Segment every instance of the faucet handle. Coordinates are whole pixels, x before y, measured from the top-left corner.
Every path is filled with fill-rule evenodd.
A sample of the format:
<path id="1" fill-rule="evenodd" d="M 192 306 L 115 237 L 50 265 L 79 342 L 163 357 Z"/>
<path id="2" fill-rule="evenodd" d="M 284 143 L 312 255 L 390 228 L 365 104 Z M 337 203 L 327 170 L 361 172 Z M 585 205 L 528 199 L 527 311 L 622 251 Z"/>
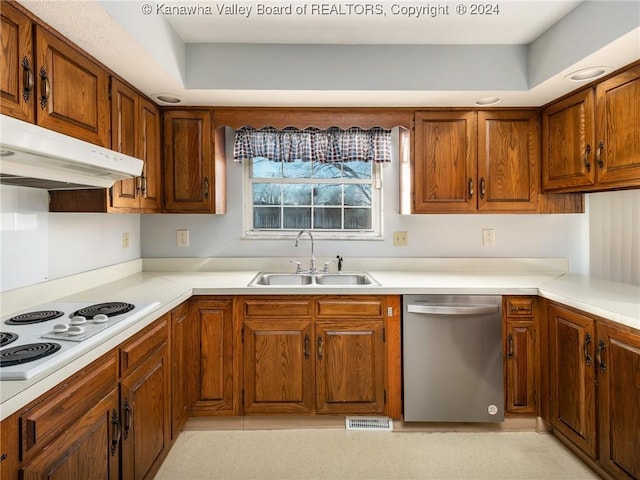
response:
<path id="1" fill-rule="evenodd" d="M 302 271 L 302 269 L 301 262 L 300 262 L 293 260 L 292 261 L 290 258 L 289 263 L 293 263 L 296 264 L 296 273 L 301 273 Z"/>
<path id="2" fill-rule="evenodd" d="M 323 272 L 326 273 L 330 272 L 329 271 L 329 265 L 337 261 L 334 259 L 327 261 L 324 262 Z"/>

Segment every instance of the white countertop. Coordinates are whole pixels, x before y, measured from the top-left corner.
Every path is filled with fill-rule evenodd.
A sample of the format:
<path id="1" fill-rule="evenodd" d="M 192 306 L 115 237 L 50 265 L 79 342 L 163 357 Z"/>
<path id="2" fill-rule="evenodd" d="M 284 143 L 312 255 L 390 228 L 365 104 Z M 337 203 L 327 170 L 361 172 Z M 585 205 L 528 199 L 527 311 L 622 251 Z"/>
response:
<path id="1" fill-rule="evenodd" d="M 440 271 L 416 271 L 414 265 L 400 263 L 402 270 L 374 269 L 367 270 L 381 286 L 328 287 L 320 286 L 277 287 L 273 286 L 248 287 L 258 270 L 196 271 L 141 271 L 142 263 L 136 260 L 129 265 L 109 267 L 105 271 L 78 275 L 76 279 L 68 278 L 15 291 L 2 293 L 3 315 L 52 300 L 71 301 L 105 301 L 116 300 L 159 301 L 160 306 L 136 324 L 106 340 L 103 344 L 69 363 L 50 375 L 25 381 L 0 381 L 0 418 L 3 419 L 121 343 L 193 295 L 316 294 L 426 294 L 430 293 L 538 295 L 623 324 L 640 330 L 640 287 L 615 283 L 576 275 L 567 275 L 560 271 L 544 271 L 535 261 L 496 263 L 493 270 L 487 267 L 487 262 L 472 263 L 453 260 L 445 264 L 440 260 L 428 263 L 430 267 L 438 267 Z M 59 296 L 62 290 L 76 292 L 69 295 Z M 442 265 L 454 265 L 450 270 Z"/>

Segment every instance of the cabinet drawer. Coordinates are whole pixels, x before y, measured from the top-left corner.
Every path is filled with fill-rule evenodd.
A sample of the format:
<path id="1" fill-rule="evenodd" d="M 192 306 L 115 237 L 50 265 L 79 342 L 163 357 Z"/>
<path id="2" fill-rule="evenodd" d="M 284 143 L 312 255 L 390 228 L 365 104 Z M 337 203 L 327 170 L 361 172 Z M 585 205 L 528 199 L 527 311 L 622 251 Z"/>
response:
<path id="1" fill-rule="evenodd" d="M 23 413 L 20 418 L 22 460 L 51 442 L 57 435 L 67 428 L 112 390 L 118 381 L 118 366 L 117 351 L 114 350 L 86 367 L 57 388 L 54 393 Z"/>
<path id="2" fill-rule="evenodd" d="M 513 297 L 507 299 L 506 304 L 506 316 L 510 317 L 529 318 L 534 316 L 534 298 L 525 298 Z"/>
<path id="3" fill-rule="evenodd" d="M 167 343 L 168 333 L 168 324 L 169 314 L 167 314 L 122 345 L 120 349 L 121 373 L 123 378 L 128 372 L 140 364 L 154 351 Z"/>
<path id="4" fill-rule="evenodd" d="M 383 303 L 381 299 L 375 297 L 355 298 L 343 298 L 338 297 L 334 298 L 318 299 L 316 313 L 318 317 L 343 318 L 365 317 L 368 318 L 382 318 L 383 314 Z"/>
<path id="5" fill-rule="evenodd" d="M 247 299 L 243 300 L 243 311 L 245 319 L 252 318 L 287 317 L 285 318 L 298 317 L 311 317 L 312 313 L 312 304 L 311 299 L 305 298 L 296 299 L 280 298 L 267 298 L 263 299 Z"/>

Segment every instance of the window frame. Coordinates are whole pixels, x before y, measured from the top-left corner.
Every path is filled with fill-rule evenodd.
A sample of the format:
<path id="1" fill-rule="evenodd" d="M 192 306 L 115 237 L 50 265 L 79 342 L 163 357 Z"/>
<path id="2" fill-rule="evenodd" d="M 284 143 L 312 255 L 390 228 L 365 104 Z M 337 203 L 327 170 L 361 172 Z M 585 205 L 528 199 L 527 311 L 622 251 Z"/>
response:
<path id="1" fill-rule="evenodd" d="M 296 236 L 302 228 L 263 230 L 253 228 L 253 183 L 294 184 L 332 184 L 336 185 L 355 184 L 366 184 L 371 185 L 372 198 L 371 205 L 372 216 L 371 221 L 371 229 L 364 230 L 306 229 L 312 232 L 315 238 L 341 240 L 383 240 L 382 222 L 383 216 L 383 194 L 382 169 L 384 164 L 372 162 L 372 177 L 363 181 L 359 179 L 351 179 L 342 177 L 336 178 L 302 178 L 298 177 L 292 178 L 288 177 L 272 178 L 251 178 L 251 160 L 242 161 L 243 177 L 243 239 L 290 239 Z M 278 207 L 283 208 L 282 203 Z"/>

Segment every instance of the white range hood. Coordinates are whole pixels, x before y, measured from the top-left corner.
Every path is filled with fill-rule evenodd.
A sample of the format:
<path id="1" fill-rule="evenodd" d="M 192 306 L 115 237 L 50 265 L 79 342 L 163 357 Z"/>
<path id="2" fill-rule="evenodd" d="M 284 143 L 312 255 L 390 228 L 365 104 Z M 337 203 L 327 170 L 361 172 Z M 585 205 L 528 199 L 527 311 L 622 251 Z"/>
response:
<path id="1" fill-rule="evenodd" d="M 117 181 L 140 176 L 144 162 L 136 158 L 123 154 L 4 115 L 0 115 L 0 183 L 5 184 L 41 188 L 52 190 L 86 188 L 109 188 Z"/>

